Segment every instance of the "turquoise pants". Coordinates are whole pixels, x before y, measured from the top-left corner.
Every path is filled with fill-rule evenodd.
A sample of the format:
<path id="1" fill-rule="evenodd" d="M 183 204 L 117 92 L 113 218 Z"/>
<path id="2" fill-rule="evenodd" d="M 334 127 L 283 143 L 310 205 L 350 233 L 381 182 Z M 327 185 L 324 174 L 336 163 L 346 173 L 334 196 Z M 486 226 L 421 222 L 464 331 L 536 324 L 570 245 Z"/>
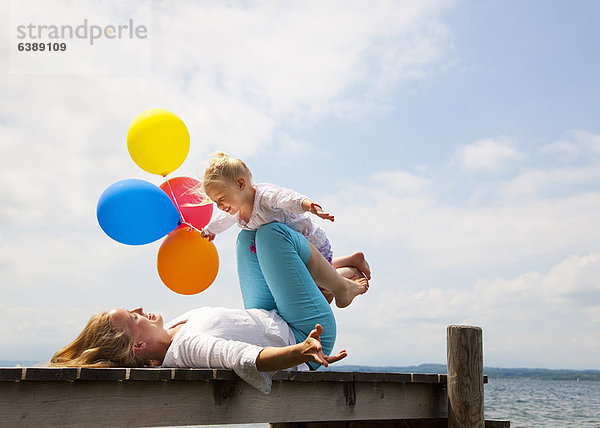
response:
<path id="1" fill-rule="evenodd" d="M 304 340 L 317 323 L 322 325 L 324 330 L 321 339 L 323 351 L 328 356 L 333 349 L 336 335 L 336 324 L 332 310 L 310 275 L 306 266 L 310 255 L 309 243 L 303 235 L 280 223 L 271 223 L 260 227 L 257 231 L 243 230 L 239 233 L 236 246 L 237 264 L 240 285 L 245 308 L 259 308 L 267 310 L 276 310 L 292 329 L 298 343 Z M 311 364 L 311 368 L 315 369 L 319 365 Z"/>

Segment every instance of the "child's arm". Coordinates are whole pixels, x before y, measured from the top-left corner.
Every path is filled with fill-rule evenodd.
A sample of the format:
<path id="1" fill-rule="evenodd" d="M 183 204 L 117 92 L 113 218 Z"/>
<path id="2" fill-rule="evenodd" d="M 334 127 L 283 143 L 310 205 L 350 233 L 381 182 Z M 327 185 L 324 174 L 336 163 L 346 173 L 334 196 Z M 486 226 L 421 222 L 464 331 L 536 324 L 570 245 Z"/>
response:
<path id="1" fill-rule="evenodd" d="M 304 211 L 308 211 L 318 216 L 323 219 L 334 221 L 334 216 L 328 212 L 324 212 L 322 208 L 319 204 L 314 203 L 311 199 L 305 198 L 302 202 L 302 207 Z"/>
<path id="2" fill-rule="evenodd" d="M 323 211 L 321 206 L 315 203 L 306 196 L 291 189 L 286 188 L 264 183 L 262 186 L 267 186 L 263 192 L 261 199 L 262 203 L 273 208 L 277 208 L 289 211 L 294 213 L 301 214 L 308 211 L 324 219 L 334 221 L 334 216 L 327 212 Z"/>
<path id="3" fill-rule="evenodd" d="M 201 233 L 203 237 L 209 239 L 209 241 L 213 241 L 216 235 L 226 230 L 234 224 L 236 223 L 238 218 L 237 215 L 233 216 L 219 210 L 220 211 L 215 210 L 211 219 L 208 225 L 203 229 Z"/>

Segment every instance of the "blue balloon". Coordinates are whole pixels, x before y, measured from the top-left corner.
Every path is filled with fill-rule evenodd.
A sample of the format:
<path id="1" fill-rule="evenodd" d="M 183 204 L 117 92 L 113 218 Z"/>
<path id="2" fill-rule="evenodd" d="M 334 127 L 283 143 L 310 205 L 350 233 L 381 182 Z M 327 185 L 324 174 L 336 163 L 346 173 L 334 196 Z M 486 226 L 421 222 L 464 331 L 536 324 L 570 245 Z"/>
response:
<path id="1" fill-rule="evenodd" d="M 132 245 L 142 245 L 158 240 L 172 231 L 180 225 L 180 215 L 174 204 L 165 192 L 155 185 L 146 181 L 137 179 L 128 179 L 117 182 L 110 186 L 102 193 L 97 206 L 97 217 L 102 230 L 111 238 L 121 243 Z"/>

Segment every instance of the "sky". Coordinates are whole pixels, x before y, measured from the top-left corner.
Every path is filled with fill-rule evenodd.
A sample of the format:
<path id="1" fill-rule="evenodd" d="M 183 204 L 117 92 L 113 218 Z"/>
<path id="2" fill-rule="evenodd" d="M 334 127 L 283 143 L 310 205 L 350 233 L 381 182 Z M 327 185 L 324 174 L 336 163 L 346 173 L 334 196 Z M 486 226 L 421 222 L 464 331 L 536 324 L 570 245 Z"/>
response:
<path id="1" fill-rule="evenodd" d="M 0 360 L 45 361 L 77 335 L 93 313 L 117 307 L 140 307 L 170 319 L 191 308 L 206 306 L 242 307 L 235 265 L 235 227 L 216 237 L 220 266 L 217 280 L 204 292 L 191 296 L 176 295 L 160 282 L 155 261 L 162 240 L 138 247 L 116 243 L 100 230 L 95 207 L 104 189 L 121 179 L 136 178 L 160 185 L 164 178 L 142 171 L 129 156 L 125 139 L 130 122 L 146 108 L 164 108 L 183 119 L 191 135 L 191 149 L 183 165 L 168 176 L 200 176 L 212 152 L 221 149 L 247 162 L 257 182 L 270 182 L 302 192 L 336 215 L 334 224 L 318 220 L 330 238 L 335 256 L 363 250 L 372 269 L 371 289 L 345 309 L 334 308 L 338 327 L 336 350 L 348 349 L 346 364 L 402 366 L 446 362 L 446 327 L 454 323 L 482 326 L 485 366 L 600 369 L 600 107 L 599 2 L 579 0 L 345 1 L 135 1 L 1 0 L 0 5 L 0 222 Z M 78 25 L 103 27 L 130 24 L 146 28 L 146 37 L 96 37 L 53 38 L 43 26 Z M 64 42 L 66 51 L 19 52 L 18 43 Z M 34 32 L 21 39 L 18 27 L 32 24 Z"/>

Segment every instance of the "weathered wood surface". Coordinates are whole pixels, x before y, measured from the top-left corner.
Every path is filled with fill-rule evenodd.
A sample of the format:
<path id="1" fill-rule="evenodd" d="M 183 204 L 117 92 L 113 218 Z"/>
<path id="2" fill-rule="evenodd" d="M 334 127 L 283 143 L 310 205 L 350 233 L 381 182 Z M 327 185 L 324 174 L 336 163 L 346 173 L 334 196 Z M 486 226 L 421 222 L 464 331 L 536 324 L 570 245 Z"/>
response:
<path id="1" fill-rule="evenodd" d="M 447 417 L 446 375 L 434 374 L 364 373 L 320 371 L 314 372 L 279 372 L 275 375 L 271 394 L 264 395 L 239 379 L 233 372 L 226 370 L 188 369 L 98 369 L 10 368 L 0 370 L 0 419 L 4 426 L 63 426 L 74 425 L 97 426 L 145 426 L 269 422 L 292 422 L 369 420 L 436 419 Z"/>
<path id="2" fill-rule="evenodd" d="M 310 422 L 288 423 L 276 423 L 270 424 L 271 428 L 448 428 L 448 419 L 444 418 L 436 418 L 434 419 L 416 419 L 390 420 L 346 421 Z M 510 428 L 510 421 L 490 420 L 485 420 L 485 428 Z"/>
<path id="3" fill-rule="evenodd" d="M 73 381 L 77 380 L 96 381 L 112 381 L 137 380 L 141 381 L 158 380 L 168 381 L 177 380 L 200 380 L 204 381 L 213 380 L 238 380 L 238 376 L 232 370 L 216 369 L 174 368 L 60 368 L 38 367 L 0 367 L 0 382 L 7 381 Z M 312 371 L 311 372 L 281 371 L 272 376 L 274 381 L 339 382 L 357 381 L 366 382 L 411 383 L 428 383 L 445 384 L 447 378 L 446 374 L 418 373 L 362 372 Z M 487 383 L 487 376 L 483 379 Z"/>
<path id="4" fill-rule="evenodd" d="M 450 325 L 447 329 L 447 360 L 448 376 L 447 380 L 448 392 L 448 428 L 484 428 L 484 390 L 482 329 L 478 327 L 459 325 Z"/>

